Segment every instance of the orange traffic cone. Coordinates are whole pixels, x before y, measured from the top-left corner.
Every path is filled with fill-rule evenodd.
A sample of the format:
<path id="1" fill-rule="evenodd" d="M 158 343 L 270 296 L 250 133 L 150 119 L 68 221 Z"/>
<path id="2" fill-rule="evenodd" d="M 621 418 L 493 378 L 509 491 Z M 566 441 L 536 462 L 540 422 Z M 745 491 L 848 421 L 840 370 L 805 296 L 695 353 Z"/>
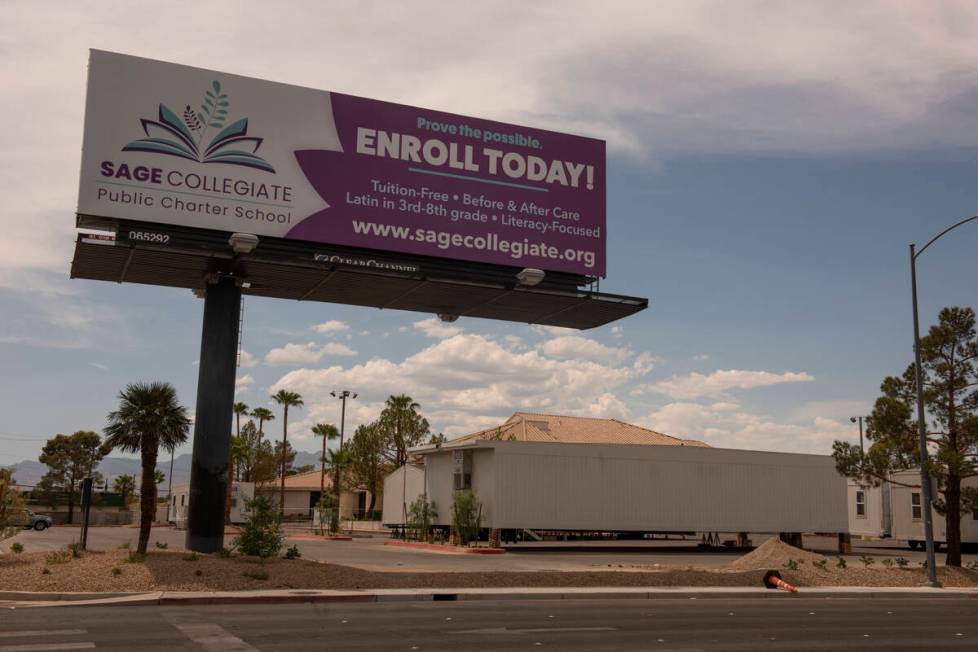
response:
<path id="1" fill-rule="evenodd" d="M 783 580 L 777 570 L 771 570 L 766 573 L 763 579 L 764 586 L 769 589 L 775 589 L 780 588 L 793 593 L 798 593 L 797 589 Z"/>

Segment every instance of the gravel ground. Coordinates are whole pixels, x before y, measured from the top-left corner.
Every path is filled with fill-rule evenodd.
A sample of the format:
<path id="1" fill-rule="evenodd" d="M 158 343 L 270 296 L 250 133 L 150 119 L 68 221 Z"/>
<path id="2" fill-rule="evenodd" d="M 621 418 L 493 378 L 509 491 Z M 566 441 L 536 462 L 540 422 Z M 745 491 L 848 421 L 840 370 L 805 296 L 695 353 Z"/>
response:
<path id="1" fill-rule="evenodd" d="M 256 559 L 237 556 L 228 559 L 207 555 L 191 558 L 185 552 L 151 551 L 143 562 L 129 563 L 126 549 L 103 552 L 85 552 L 81 557 L 51 564 L 46 553 L 27 553 L 0 557 L 0 590 L 65 591 L 149 591 L 153 590 L 198 591 L 268 589 L 443 588 L 495 587 L 680 586 L 759 586 L 763 575 L 761 570 L 742 571 L 631 567 L 618 571 L 584 572 L 469 572 L 380 573 L 314 561 L 274 559 L 262 564 Z M 923 569 L 888 569 L 878 568 L 820 569 L 805 565 L 796 571 L 779 569 L 786 580 L 798 586 L 909 586 L 923 584 Z M 947 586 L 978 586 L 978 571 L 940 569 L 939 576 Z M 246 574 L 268 574 L 268 579 L 249 578 Z"/>

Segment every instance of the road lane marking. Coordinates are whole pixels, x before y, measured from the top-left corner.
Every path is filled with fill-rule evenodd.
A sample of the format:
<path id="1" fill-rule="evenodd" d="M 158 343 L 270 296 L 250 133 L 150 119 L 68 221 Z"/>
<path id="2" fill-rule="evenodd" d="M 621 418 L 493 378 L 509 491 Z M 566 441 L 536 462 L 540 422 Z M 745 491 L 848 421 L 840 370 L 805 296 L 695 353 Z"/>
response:
<path id="1" fill-rule="evenodd" d="M 616 627 L 567 627 L 510 629 L 505 627 L 491 628 L 455 631 L 449 633 L 462 634 L 483 634 L 487 635 L 500 634 L 518 634 L 541 633 L 589 632 L 608 631 L 617 631 Z"/>
<path id="2" fill-rule="evenodd" d="M 70 650 L 93 649 L 97 646 L 92 642 L 81 642 L 79 643 L 63 643 L 41 644 L 21 644 L 0 646 L 0 652 L 40 652 Z"/>
<path id="3" fill-rule="evenodd" d="M 65 629 L 63 630 L 34 630 L 12 631 L 4 631 L 0 632 L 0 638 L 32 637 L 43 636 L 57 636 L 80 635 L 86 634 L 88 630 L 80 629 Z"/>
<path id="4" fill-rule="evenodd" d="M 182 623 L 173 626 L 194 642 L 200 645 L 206 650 L 214 652 L 258 652 L 257 648 L 251 646 L 241 639 L 234 636 L 219 625 L 214 623 Z"/>

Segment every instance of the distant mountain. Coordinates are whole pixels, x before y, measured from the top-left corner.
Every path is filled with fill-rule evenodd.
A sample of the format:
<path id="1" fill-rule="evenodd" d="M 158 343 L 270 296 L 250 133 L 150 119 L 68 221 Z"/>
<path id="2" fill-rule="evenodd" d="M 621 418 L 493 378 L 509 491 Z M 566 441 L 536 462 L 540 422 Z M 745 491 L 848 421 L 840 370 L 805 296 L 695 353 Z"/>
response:
<path id="1" fill-rule="evenodd" d="M 111 486 L 114 478 L 123 475 L 134 475 L 138 479 L 142 473 L 139 458 L 106 457 L 101 461 L 98 470 Z M 13 476 L 18 485 L 35 486 L 47 471 L 47 466 L 35 460 L 25 460 L 13 466 L 14 471 Z M 172 484 L 175 486 L 189 483 L 192 455 L 187 453 L 174 457 Z M 296 467 L 308 464 L 319 465 L 319 454 L 302 451 L 297 451 L 295 462 Z M 169 485 L 170 458 L 158 460 L 157 469 L 164 473 L 168 479 L 162 486 Z"/>

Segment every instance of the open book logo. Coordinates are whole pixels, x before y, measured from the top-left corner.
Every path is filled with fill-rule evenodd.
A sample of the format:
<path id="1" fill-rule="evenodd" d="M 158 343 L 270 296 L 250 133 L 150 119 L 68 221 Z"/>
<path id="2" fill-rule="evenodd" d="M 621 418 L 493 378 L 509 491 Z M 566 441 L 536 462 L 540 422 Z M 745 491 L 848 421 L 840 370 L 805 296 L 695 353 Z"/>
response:
<path id="1" fill-rule="evenodd" d="M 264 139 L 247 135 L 248 119 L 243 118 L 225 126 L 229 113 L 230 103 L 219 82 L 215 80 L 207 91 L 197 111 L 187 104 L 182 117 L 163 104 L 159 104 L 159 120 L 141 119 L 141 123 L 147 138 L 132 141 L 124 147 L 122 151 L 138 151 L 165 154 L 204 163 L 219 163 L 243 166 L 274 173 L 274 168 L 256 153 Z"/>

